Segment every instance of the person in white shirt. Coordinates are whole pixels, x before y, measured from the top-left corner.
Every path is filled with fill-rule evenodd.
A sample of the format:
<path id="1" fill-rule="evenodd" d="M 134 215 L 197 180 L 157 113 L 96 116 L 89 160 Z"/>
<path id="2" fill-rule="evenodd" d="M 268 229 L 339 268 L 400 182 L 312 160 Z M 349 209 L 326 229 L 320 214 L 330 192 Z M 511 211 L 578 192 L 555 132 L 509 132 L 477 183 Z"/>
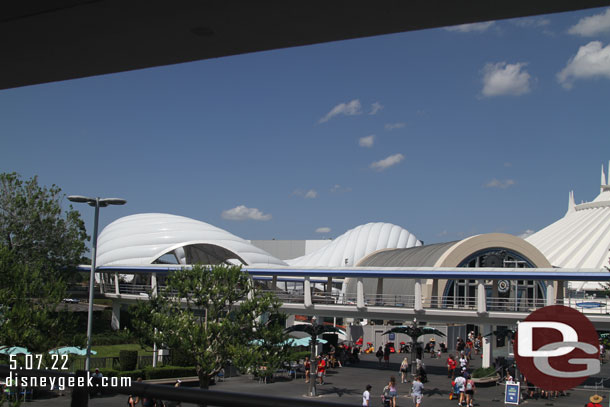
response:
<path id="1" fill-rule="evenodd" d="M 466 381 L 465 377 L 462 375 L 455 378 L 455 388 L 459 394 L 459 401 L 457 405 L 462 406 L 465 401 L 465 387 Z"/>
<path id="2" fill-rule="evenodd" d="M 370 384 L 366 386 L 366 390 L 363 393 L 362 398 L 363 396 L 362 406 L 367 407 L 371 406 L 370 405 L 370 391 L 372 388 L 372 386 Z"/>

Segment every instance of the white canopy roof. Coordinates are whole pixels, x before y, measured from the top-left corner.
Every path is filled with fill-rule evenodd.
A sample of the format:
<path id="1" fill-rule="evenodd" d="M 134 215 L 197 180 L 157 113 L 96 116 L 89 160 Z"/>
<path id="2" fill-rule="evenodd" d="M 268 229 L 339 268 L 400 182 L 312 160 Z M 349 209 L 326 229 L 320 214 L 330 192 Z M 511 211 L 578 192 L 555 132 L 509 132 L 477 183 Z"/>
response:
<path id="1" fill-rule="evenodd" d="M 610 254 L 610 188 L 602 166 L 602 172 L 600 193 L 592 202 L 588 202 L 577 205 L 574 202 L 574 194 L 570 191 L 568 210 L 564 217 L 525 239 L 535 246 L 546 256 L 553 266 L 567 268 L 591 268 L 598 269 L 610 266 L 609 260 Z M 600 288 L 599 283 L 580 283 L 570 284 L 571 288 L 591 290 Z"/>
<path id="2" fill-rule="evenodd" d="M 287 264 L 245 240 L 210 224 L 185 217 L 159 213 L 145 213 L 120 218 L 105 227 L 98 239 L 97 265 L 147 265 L 153 263 L 166 254 L 174 255 L 179 263 L 186 264 L 189 257 L 200 260 L 196 262 L 208 263 L 207 259 L 228 260 L 235 263 L 244 263 L 248 265 L 285 265 Z"/>
<path id="3" fill-rule="evenodd" d="M 376 251 L 383 249 L 406 248 L 423 245 L 412 233 L 402 227 L 389 223 L 378 222 L 369 223 L 353 228 L 326 245 L 314 252 L 304 256 L 285 261 L 292 266 L 315 267 L 337 267 L 354 266 L 363 258 Z"/>

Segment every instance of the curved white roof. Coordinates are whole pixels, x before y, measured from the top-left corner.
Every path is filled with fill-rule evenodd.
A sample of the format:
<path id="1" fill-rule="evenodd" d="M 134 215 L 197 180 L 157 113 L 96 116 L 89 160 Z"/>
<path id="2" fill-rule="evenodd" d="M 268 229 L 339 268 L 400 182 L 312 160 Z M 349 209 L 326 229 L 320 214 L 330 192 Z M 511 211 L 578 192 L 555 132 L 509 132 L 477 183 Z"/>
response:
<path id="1" fill-rule="evenodd" d="M 564 217 L 525 239 L 535 246 L 546 256 L 553 266 L 569 268 L 591 268 L 598 269 L 610 266 L 609 260 L 610 254 L 610 188 L 608 184 L 602 166 L 602 182 L 600 194 L 591 202 L 575 205 L 573 191 L 569 196 L 568 210 Z M 582 282 L 571 286 L 578 289 L 584 287 Z M 586 289 L 592 289 L 592 285 L 588 285 Z M 597 288 L 599 284 L 592 284 Z"/>
<path id="2" fill-rule="evenodd" d="M 401 227 L 388 223 L 376 222 L 378 223 L 369 223 L 353 228 L 318 250 L 307 255 L 286 261 L 290 266 L 317 267 L 338 267 L 353 266 L 358 263 L 361 259 L 374 252 L 383 249 L 406 248 L 423 245 L 412 233 Z"/>
<path id="3" fill-rule="evenodd" d="M 259 248 L 254 246 L 247 241 L 213 225 L 185 217 L 159 213 L 149 213 L 128 216 L 118 219 L 105 227 L 98 238 L 97 265 L 146 265 L 151 264 L 164 254 L 174 253 L 181 263 L 185 262 L 185 252 L 191 247 L 206 247 L 212 251 L 225 253 L 229 251 L 240 257 L 247 265 L 285 265 L 287 264 Z"/>

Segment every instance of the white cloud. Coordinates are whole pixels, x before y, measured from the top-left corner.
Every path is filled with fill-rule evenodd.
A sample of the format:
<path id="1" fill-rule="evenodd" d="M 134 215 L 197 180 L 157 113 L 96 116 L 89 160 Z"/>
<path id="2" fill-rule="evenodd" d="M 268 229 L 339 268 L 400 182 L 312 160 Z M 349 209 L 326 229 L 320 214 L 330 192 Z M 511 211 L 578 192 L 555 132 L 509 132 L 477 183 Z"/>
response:
<path id="1" fill-rule="evenodd" d="M 449 31 L 458 32 L 481 32 L 485 31 L 492 26 L 496 22 L 492 21 L 476 23 L 458 25 L 449 27 L 445 27 L 445 30 Z"/>
<path id="2" fill-rule="evenodd" d="M 397 122 L 399 123 L 389 123 L 384 126 L 386 130 L 390 131 L 396 129 L 402 128 L 406 126 L 406 123 L 402 122 Z"/>
<path id="3" fill-rule="evenodd" d="M 535 233 L 535 231 L 530 229 L 528 229 L 519 235 L 517 236 L 523 239 L 525 239 Z"/>
<path id="4" fill-rule="evenodd" d="M 506 162 L 502 165 L 504 165 L 504 167 L 508 168 L 512 167 L 512 163 L 510 162 Z"/>
<path id="5" fill-rule="evenodd" d="M 448 231 L 446 230 L 444 230 L 437 234 L 438 237 L 443 237 L 448 235 Z"/>
<path id="6" fill-rule="evenodd" d="M 368 135 L 370 136 L 361 137 L 359 140 L 359 146 L 368 148 L 372 147 L 374 143 L 375 135 Z"/>
<path id="7" fill-rule="evenodd" d="M 487 63 L 483 69 L 483 88 L 482 92 L 483 96 L 489 97 L 503 95 L 521 95 L 530 92 L 530 83 L 531 77 L 529 73 L 522 68 L 528 64 L 524 63 L 508 64 L 505 62 L 494 63 Z"/>
<path id="8" fill-rule="evenodd" d="M 350 187 L 345 187 L 338 184 L 335 184 L 332 188 L 331 186 L 330 192 L 335 193 L 351 192 L 352 188 Z"/>
<path id="9" fill-rule="evenodd" d="M 362 113 L 360 101 L 357 98 L 347 103 L 341 103 L 332 108 L 324 117 L 319 120 L 319 123 L 323 123 L 327 121 L 336 116 L 341 114 L 349 116 L 358 115 Z"/>
<path id="10" fill-rule="evenodd" d="M 507 179 L 503 181 L 494 178 L 486 184 L 485 183 L 485 188 L 496 188 L 505 189 L 510 187 L 516 184 L 516 182 L 515 181 L 511 179 Z"/>
<path id="11" fill-rule="evenodd" d="M 316 190 L 312 189 L 306 191 L 301 189 L 297 189 L 293 191 L 292 195 L 303 197 L 306 199 L 314 199 L 316 198 L 318 194 Z"/>
<path id="12" fill-rule="evenodd" d="M 304 196 L 307 199 L 315 199 L 317 196 L 317 191 L 311 189 L 307 191 Z"/>
<path id="13" fill-rule="evenodd" d="M 331 228 L 327 227 L 320 227 L 315 230 L 316 233 L 329 233 L 331 230 Z"/>
<path id="14" fill-rule="evenodd" d="M 237 207 L 223 211 L 221 215 L 223 219 L 236 221 L 251 220 L 266 221 L 271 220 L 272 216 L 271 214 L 263 214 L 259 209 L 255 208 L 249 208 L 243 205 L 236 206 Z"/>
<path id="15" fill-rule="evenodd" d="M 378 102 L 374 102 L 371 106 L 371 110 L 369 114 L 371 115 L 375 115 L 376 114 L 385 107 Z"/>
<path id="16" fill-rule="evenodd" d="M 592 41 L 585 45 L 580 47 L 576 55 L 571 58 L 564 69 L 557 74 L 557 79 L 565 88 L 569 89 L 573 86 L 573 81 L 577 79 L 583 79 L 599 77 L 605 77 L 610 79 L 610 45 L 603 47 L 601 41 Z"/>
<path id="17" fill-rule="evenodd" d="M 602 13 L 580 19 L 578 23 L 569 29 L 567 33 L 588 37 L 594 36 L 606 32 L 610 32 L 610 7 Z"/>
<path id="18" fill-rule="evenodd" d="M 378 171 L 382 171 L 401 162 L 404 158 L 403 154 L 398 153 L 387 157 L 387 158 L 374 162 L 370 164 L 370 168 Z"/>

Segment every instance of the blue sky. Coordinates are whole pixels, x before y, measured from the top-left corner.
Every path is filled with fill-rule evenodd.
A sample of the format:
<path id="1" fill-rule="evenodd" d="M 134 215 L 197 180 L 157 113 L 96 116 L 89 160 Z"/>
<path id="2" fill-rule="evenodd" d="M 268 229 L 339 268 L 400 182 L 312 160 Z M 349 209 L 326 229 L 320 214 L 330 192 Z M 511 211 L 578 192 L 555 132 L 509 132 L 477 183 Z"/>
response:
<path id="1" fill-rule="evenodd" d="M 519 235 L 528 230 L 539 230 L 565 214 L 569 190 L 575 190 L 576 202 L 593 199 L 599 191 L 600 166 L 610 158 L 610 9 L 591 10 L 382 36 L 265 52 L 0 91 L 0 172 L 16 171 L 26 178 L 37 174 L 42 185 L 58 184 L 66 194 L 126 198 L 127 206 L 102 209 L 101 227 L 124 215 L 147 212 L 162 212 L 186 216 L 207 222 L 247 239 L 310 239 L 334 237 L 357 225 L 371 221 L 383 221 L 401 225 L 427 243 L 453 240 L 480 233 L 503 232 Z M 91 234 L 93 210 L 79 206 Z"/>

